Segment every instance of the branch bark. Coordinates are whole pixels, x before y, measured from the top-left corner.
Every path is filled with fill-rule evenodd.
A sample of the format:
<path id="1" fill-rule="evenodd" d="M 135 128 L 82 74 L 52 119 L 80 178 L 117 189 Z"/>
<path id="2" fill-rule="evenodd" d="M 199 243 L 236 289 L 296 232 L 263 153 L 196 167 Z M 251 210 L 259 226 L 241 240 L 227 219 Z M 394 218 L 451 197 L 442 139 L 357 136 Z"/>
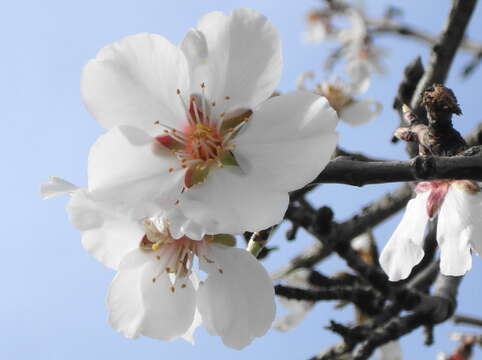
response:
<path id="1" fill-rule="evenodd" d="M 427 180 L 432 180 L 453 179 L 482 181 L 482 153 L 478 147 L 474 147 L 466 151 L 464 156 L 441 157 L 433 156 L 418 156 L 412 160 L 404 161 L 357 161 L 343 157 L 339 157 L 331 161 L 319 176 L 309 185 L 324 183 L 338 183 L 356 186 L 363 186 L 369 184 L 373 184 Z"/>

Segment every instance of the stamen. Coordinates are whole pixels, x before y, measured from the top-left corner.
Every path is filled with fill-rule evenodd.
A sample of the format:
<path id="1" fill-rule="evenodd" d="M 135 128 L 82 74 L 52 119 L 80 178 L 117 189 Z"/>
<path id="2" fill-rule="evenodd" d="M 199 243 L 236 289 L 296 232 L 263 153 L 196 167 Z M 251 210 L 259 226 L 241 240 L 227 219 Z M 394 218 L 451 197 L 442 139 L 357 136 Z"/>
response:
<path id="1" fill-rule="evenodd" d="M 191 98 L 193 99 L 191 100 L 193 105 L 196 121 L 197 123 L 201 123 L 201 119 L 199 118 L 199 114 L 195 98 Z"/>
<path id="2" fill-rule="evenodd" d="M 206 114 L 205 101 L 206 103 L 205 90 L 205 86 L 204 82 L 199 86 L 201 86 L 202 102 L 202 111 L 203 123 L 204 123 L 209 126 L 210 126 L 210 120 L 208 116 Z"/>
<path id="3" fill-rule="evenodd" d="M 193 120 L 189 111 L 189 109 L 186 104 L 183 97 L 182 98 L 181 92 L 178 88 L 176 91 L 176 92 L 179 98 L 187 116 L 189 122 L 191 126 L 193 126 L 195 125 L 194 120 Z"/>

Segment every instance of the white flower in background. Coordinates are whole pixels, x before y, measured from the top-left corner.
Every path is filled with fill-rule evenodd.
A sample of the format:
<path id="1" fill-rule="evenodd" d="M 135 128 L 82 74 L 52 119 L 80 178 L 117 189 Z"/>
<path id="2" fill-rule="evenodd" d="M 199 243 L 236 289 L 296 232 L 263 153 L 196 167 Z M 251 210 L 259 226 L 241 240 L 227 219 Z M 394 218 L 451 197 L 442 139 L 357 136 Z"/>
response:
<path id="1" fill-rule="evenodd" d="M 341 79 L 337 78 L 332 81 L 324 81 L 320 84 L 317 84 L 313 92 L 326 98 L 331 106 L 337 113 L 340 119 L 353 126 L 365 124 L 370 121 L 380 113 L 382 109 L 382 104 L 371 98 L 363 98 L 359 99 L 358 96 L 362 94 L 368 89 L 369 83 L 368 79 L 358 83 L 350 84 L 344 83 Z M 305 72 L 300 75 L 297 81 L 297 85 L 298 89 L 303 90 L 307 89 L 305 82 L 308 80 L 313 80 L 315 76 L 313 72 Z"/>
<path id="2" fill-rule="evenodd" d="M 303 34 L 303 40 L 307 43 L 319 43 L 330 37 L 335 35 L 336 31 L 331 23 L 332 17 L 330 13 L 318 10 L 312 10 L 307 13 L 306 18 L 306 25 L 307 29 Z"/>
<path id="3" fill-rule="evenodd" d="M 352 27 L 340 32 L 339 39 L 344 45 L 344 51 L 346 58 L 346 63 L 345 70 L 354 83 L 362 83 L 370 79 L 372 72 L 381 74 L 385 72 L 385 69 L 381 62 L 381 58 L 387 55 L 386 50 L 373 45 L 368 35 L 367 28 L 363 17 L 358 11 L 352 10 L 349 13 L 349 17 Z"/>
<path id="4" fill-rule="evenodd" d="M 402 353 L 400 343 L 397 341 L 391 341 L 382 346 L 377 349 L 377 359 L 380 360 L 402 360 Z"/>
<path id="5" fill-rule="evenodd" d="M 278 297 L 279 302 L 285 307 L 288 312 L 287 314 L 276 319 L 271 327 L 284 332 L 292 330 L 299 325 L 300 325 L 308 313 L 314 307 L 315 303 L 314 301 L 309 301 L 290 299 L 283 297 Z M 298 269 L 289 275 L 285 280 L 287 285 L 303 289 L 314 289 L 307 281 L 311 271 L 307 269 Z"/>
<path id="6" fill-rule="evenodd" d="M 246 250 L 234 248 L 235 240 L 232 235 L 206 235 L 200 240 L 193 240 L 185 236 L 171 233 L 169 225 L 177 221 L 189 221 L 175 208 L 168 213 L 160 211 L 154 216 L 135 222 L 105 203 L 97 201 L 95 195 L 57 178 L 52 178 L 42 186 L 42 197 L 46 198 L 67 193 L 71 194 L 68 210 L 70 220 L 82 233 L 82 245 L 102 263 L 118 271 L 110 287 L 107 300 L 109 312 L 109 321 L 113 328 L 129 338 L 135 338 L 141 335 L 163 340 L 173 340 L 180 337 L 193 343 L 193 332 L 202 323 L 210 334 L 220 336 L 225 345 L 237 349 L 243 348 L 255 338 L 263 336 L 272 324 L 275 314 L 274 289 L 270 278 L 263 266 Z M 196 263 L 207 276 L 206 280 L 200 282 L 193 268 Z"/>
<path id="7" fill-rule="evenodd" d="M 415 198 L 409 201 L 404 215 L 399 225 L 383 250 L 380 257 L 380 264 L 389 277 L 390 281 L 398 281 L 408 277 L 413 267 L 420 262 L 424 255 L 423 246 L 425 229 L 428 219 L 433 220 L 438 214 L 437 227 L 437 241 L 440 248 L 440 270 L 442 274 L 450 276 L 460 276 L 466 273 L 472 266 L 471 250 L 482 255 L 482 198 L 479 186 L 472 181 L 460 180 L 442 181 L 422 182 L 417 185 L 417 194 Z"/>
<path id="8" fill-rule="evenodd" d="M 110 130 L 94 144 L 89 155 L 88 176 L 88 189 L 100 199 L 130 211 L 130 216 L 135 219 L 150 216 L 153 208 L 160 205 L 167 209 L 176 205 L 191 222 L 182 230 L 171 224 L 172 231 L 189 231 L 194 226 L 200 240 L 204 234 L 233 233 L 261 230 L 281 221 L 288 204 L 288 192 L 304 186 L 319 174 L 329 160 L 337 141 L 336 126 L 338 117 L 325 99 L 305 92 L 296 92 L 268 99 L 275 90 L 281 74 L 281 47 L 277 32 L 266 18 L 249 9 L 239 9 L 228 16 L 218 12 L 209 13 L 200 20 L 197 29 L 191 29 L 178 48 L 160 35 L 144 34 L 133 35 L 106 47 L 84 69 L 81 87 L 83 99 L 88 109 L 100 124 Z"/>

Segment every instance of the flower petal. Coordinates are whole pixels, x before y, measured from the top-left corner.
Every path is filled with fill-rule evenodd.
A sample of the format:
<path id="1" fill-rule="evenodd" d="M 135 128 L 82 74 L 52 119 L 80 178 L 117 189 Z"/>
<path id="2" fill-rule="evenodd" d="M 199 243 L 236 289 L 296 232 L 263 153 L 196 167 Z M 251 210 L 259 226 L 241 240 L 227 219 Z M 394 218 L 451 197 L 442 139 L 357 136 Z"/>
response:
<path id="1" fill-rule="evenodd" d="M 141 335 L 141 329 L 144 312 L 142 302 L 140 284 L 140 279 L 142 272 L 142 267 L 130 270 L 118 272 L 112 282 L 108 291 L 107 301 L 109 313 L 109 323 L 115 330 L 120 332 L 128 338 L 135 338 Z"/>
<path id="2" fill-rule="evenodd" d="M 402 353 L 400 343 L 397 341 L 391 341 L 381 346 L 380 346 L 377 352 L 377 360 L 402 360 Z"/>
<path id="3" fill-rule="evenodd" d="M 279 300 L 282 305 L 289 311 L 287 314 L 276 319 L 273 324 L 272 327 L 279 331 L 285 332 L 292 330 L 298 326 L 304 319 L 308 313 L 314 306 L 314 302 L 308 301 L 300 301 L 292 299 L 286 299 L 281 297 Z"/>
<path id="4" fill-rule="evenodd" d="M 372 99 L 364 99 L 360 100 L 356 100 L 351 104 L 345 107 L 341 111 L 340 116 L 342 120 L 354 126 L 364 124 L 372 120 L 375 116 L 379 114 L 382 109 L 382 107 L 380 103 Z"/>
<path id="5" fill-rule="evenodd" d="M 60 195 L 72 193 L 80 188 L 77 186 L 58 177 L 51 176 L 48 181 L 41 184 L 41 188 L 40 193 L 43 200 L 51 198 Z"/>
<path id="6" fill-rule="evenodd" d="M 152 215 L 153 211 L 157 209 L 158 205 L 171 206 L 175 203 L 181 191 L 184 171 L 169 171 L 169 169 L 179 167 L 178 161 L 168 150 L 164 149 L 148 135 L 141 130 L 128 126 L 119 126 L 100 137 L 92 147 L 89 154 L 88 175 L 89 191 L 94 192 L 98 198 L 118 205 L 138 218 Z"/>
<path id="7" fill-rule="evenodd" d="M 281 76 L 282 60 L 280 39 L 276 30 L 265 17 L 249 9 L 236 9 L 230 15 L 226 15 L 221 12 L 212 12 L 204 16 L 198 23 L 198 30 L 202 35 L 192 31 L 188 33 L 181 46 L 189 62 L 192 93 L 197 93 L 201 92 L 200 83 L 206 83 L 205 91 L 210 101 L 215 102 L 221 105 L 219 112 L 227 112 L 236 108 L 253 108 L 266 99 L 274 92 Z M 226 96 L 230 97 L 229 101 L 225 100 Z"/>
<path id="8" fill-rule="evenodd" d="M 140 127 L 154 136 L 156 127 L 153 122 L 159 121 L 164 124 L 174 126 L 185 118 L 185 112 L 176 93 L 176 89 L 186 90 L 188 82 L 188 73 L 186 60 L 182 51 L 177 47 L 164 38 L 158 35 L 144 33 L 126 37 L 119 41 L 105 47 L 85 67 L 82 74 L 81 87 L 82 96 L 87 108 L 103 128 L 109 129 L 118 125 L 131 125 Z"/>
<path id="9" fill-rule="evenodd" d="M 130 220 L 127 216 L 123 216 L 115 213 L 113 209 L 100 202 L 96 202 L 91 196 L 84 191 L 79 191 L 74 193 L 67 207 L 68 214 L 71 221 L 82 233 L 82 244 L 85 249 L 99 261 L 109 268 L 117 269 L 122 258 L 130 251 L 137 248 L 144 233 L 142 226 L 137 222 Z"/>
<path id="10" fill-rule="evenodd" d="M 423 193 L 417 195 L 414 199 L 410 200 L 407 205 L 406 210 L 401 221 L 381 253 L 380 260 L 381 266 L 389 277 L 390 281 L 398 281 L 408 277 L 413 267 L 420 262 L 424 254 L 423 245 L 425 229 L 428 218 L 426 210 L 426 204 L 428 193 Z"/>
<path id="11" fill-rule="evenodd" d="M 437 239 L 440 249 L 440 270 L 442 274 L 450 276 L 460 276 L 466 273 L 472 267 L 471 244 L 478 244 L 480 237 L 480 232 L 473 231 L 481 228 L 480 221 L 482 207 L 480 203 L 481 199 L 480 196 L 467 193 L 451 186 L 440 209 L 437 226 Z"/>
<path id="12" fill-rule="evenodd" d="M 321 172 L 328 162 L 335 148 L 338 136 L 335 130 L 338 120 L 336 113 L 329 105 L 328 101 L 324 98 L 308 92 L 297 91 L 281 96 L 274 97 L 265 102 L 253 115 L 234 141 L 235 145 L 233 152 L 238 162 L 251 181 L 284 191 L 290 191 L 300 188 L 312 180 Z"/>
<path id="13" fill-rule="evenodd" d="M 163 340 L 171 340 L 188 334 L 194 322 L 195 304 L 195 290 L 191 278 L 184 278 L 185 288 L 178 287 L 172 292 L 169 276 L 164 270 L 163 264 L 168 260 L 169 253 L 157 260 L 155 253 L 146 253 L 141 250 L 134 250 L 128 254 L 123 261 L 119 271 L 110 287 L 107 300 L 109 309 L 109 321 L 114 329 L 121 332 L 127 337 L 135 337 L 142 335 Z"/>
<path id="14" fill-rule="evenodd" d="M 162 276 L 158 276 L 160 269 L 159 263 L 151 262 L 144 269 L 141 278 L 141 283 L 142 299 L 145 315 L 142 324 L 142 334 L 154 338 L 164 340 L 171 340 L 183 336 L 189 331 L 194 319 L 196 304 L 196 296 L 194 287 L 191 278 L 186 277 L 182 280 L 185 287 L 176 286 L 176 290 L 172 291 L 169 277 L 165 272 Z M 152 278 L 156 278 L 155 282 Z"/>
<path id="15" fill-rule="evenodd" d="M 218 245 L 206 245 L 204 254 L 200 259 L 201 269 L 208 273 L 208 278 L 198 289 L 198 308 L 201 314 L 206 329 L 213 335 L 220 335 L 225 345 L 236 349 L 240 349 L 246 346 L 256 337 L 263 336 L 269 329 L 273 321 L 275 314 L 274 289 L 270 279 L 264 267 L 250 254 L 245 250 Z"/>
<path id="16" fill-rule="evenodd" d="M 284 214 L 288 205 L 288 193 L 269 188 L 269 184 L 258 183 L 245 175 L 239 167 L 226 167 L 221 169 L 214 168 L 206 182 L 195 186 L 185 191 L 181 196 L 179 206 L 187 218 L 202 226 L 205 233 L 212 234 L 222 233 L 235 234 L 247 231 L 259 231 L 282 221 Z"/>

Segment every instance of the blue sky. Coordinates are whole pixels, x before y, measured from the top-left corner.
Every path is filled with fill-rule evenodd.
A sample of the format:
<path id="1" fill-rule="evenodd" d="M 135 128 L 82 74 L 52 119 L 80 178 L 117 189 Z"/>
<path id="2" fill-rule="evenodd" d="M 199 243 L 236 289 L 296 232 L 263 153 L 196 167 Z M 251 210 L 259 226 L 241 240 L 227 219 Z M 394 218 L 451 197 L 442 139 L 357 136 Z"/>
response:
<path id="1" fill-rule="evenodd" d="M 86 160 L 88 149 L 102 131 L 83 107 L 79 93 L 79 78 L 82 67 L 103 46 L 127 35 L 139 32 L 158 32 L 177 44 L 202 15 L 213 10 L 229 11 L 238 7 L 250 7 L 266 15 L 280 31 L 284 49 L 284 72 L 280 87 L 283 92 L 293 89 L 296 77 L 301 71 L 316 70 L 321 74 L 321 65 L 333 44 L 309 47 L 301 42 L 304 13 L 318 2 L 311 0 L 287 1 L 272 0 L 197 1 L 100 1 L 20 0 L 1 3 L 0 8 L 0 38 L 3 49 L 0 70 L 0 87 L 2 136 L 0 158 L 5 170 L 0 182 L 2 191 L 0 261 L 2 292 L 0 299 L 0 359 L 68 360 L 113 358 L 121 360 L 135 358 L 163 359 L 167 357 L 182 359 L 242 359 L 253 358 L 306 359 L 339 340 L 322 327 L 331 319 L 350 320 L 352 311 L 335 312 L 332 302 L 320 304 L 300 327 L 289 333 L 270 332 L 241 352 L 224 348 L 218 338 L 209 336 L 202 329 L 197 332 L 197 345 L 193 346 L 182 341 L 167 343 L 149 339 L 127 340 L 110 328 L 106 320 L 105 293 L 114 273 L 99 264 L 81 248 L 78 233 L 68 222 L 65 212 L 66 198 L 41 201 L 38 194 L 39 184 L 50 175 L 56 175 L 80 185 L 86 185 Z M 385 62 L 389 73 L 375 78 L 367 94 L 383 103 L 385 109 L 375 121 L 363 127 L 340 126 L 341 144 L 346 148 L 392 159 L 406 159 L 402 145 L 392 145 L 388 141 L 399 119 L 390 107 L 405 64 L 420 53 L 426 62 L 428 50 L 414 41 L 386 35 L 377 43 L 391 50 Z M 324 185 L 309 198 L 318 206 L 332 206 L 338 220 L 345 219 L 376 197 L 397 186 L 393 184 L 358 188 L 336 185 Z M 455 120 L 455 126 L 463 133 L 470 131 L 482 118 L 480 111 L 482 70 L 463 82 L 459 75 L 461 66 L 470 59 L 461 53 L 457 58 L 448 82 L 458 96 L 464 115 Z M 431 32 L 440 32 L 450 1 L 392 1 L 404 9 L 407 21 Z M 420 330 L 401 341 L 407 358 L 433 358 L 437 350 L 450 350 L 456 345 L 447 340 L 448 333 L 456 328 L 448 323 L 436 329 L 436 346 L 424 348 Z M 459 311 L 480 316 L 482 261 L 476 258 L 473 269 L 464 279 L 459 300 Z M 277 269 L 293 254 L 310 244 L 314 240 L 303 234 L 295 243 L 287 243 L 280 230 L 271 242 L 281 248 L 264 263 L 270 271 Z M 482 10 L 479 5 L 467 34 L 474 39 L 482 40 Z M 396 216 L 376 231 L 377 240 L 382 245 L 394 229 L 400 216 Z M 319 267 L 329 275 L 344 266 L 339 260 L 331 259 Z M 368 2 L 370 13 L 379 14 L 390 1 L 379 0 Z"/>

